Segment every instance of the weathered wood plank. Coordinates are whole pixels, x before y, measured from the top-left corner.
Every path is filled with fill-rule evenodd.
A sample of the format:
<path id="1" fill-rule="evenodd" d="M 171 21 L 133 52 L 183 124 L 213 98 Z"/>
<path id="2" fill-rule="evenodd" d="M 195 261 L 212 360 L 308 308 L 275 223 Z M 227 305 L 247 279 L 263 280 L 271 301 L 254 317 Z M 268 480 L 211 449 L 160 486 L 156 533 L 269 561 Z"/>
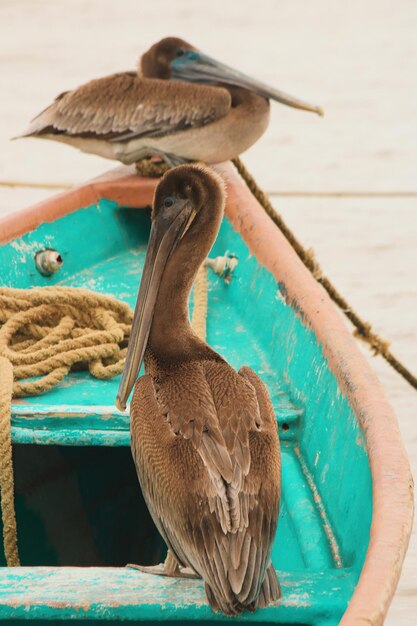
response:
<path id="1" fill-rule="evenodd" d="M 9 570 L 0 569 L 0 621 L 6 619 L 23 619 L 28 617 L 45 620 L 71 618 L 78 621 L 87 619 L 145 621 L 158 615 L 158 621 L 182 621 L 187 622 L 204 619 L 215 621 L 222 620 L 222 616 L 213 614 L 206 600 L 202 581 L 184 580 L 149 575 L 130 568 L 28 568 L 22 567 Z M 295 606 L 298 623 L 319 623 L 330 611 L 334 615 L 341 614 L 345 607 L 345 600 L 353 589 L 354 582 L 350 572 L 335 570 L 328 571 L 298 575 L 279 574 L 283 592 L 283 598 L 279 605 L 243 617 L 243 621 L 277 622 L 282 624 L 291 613 L 293 624 Z"/>

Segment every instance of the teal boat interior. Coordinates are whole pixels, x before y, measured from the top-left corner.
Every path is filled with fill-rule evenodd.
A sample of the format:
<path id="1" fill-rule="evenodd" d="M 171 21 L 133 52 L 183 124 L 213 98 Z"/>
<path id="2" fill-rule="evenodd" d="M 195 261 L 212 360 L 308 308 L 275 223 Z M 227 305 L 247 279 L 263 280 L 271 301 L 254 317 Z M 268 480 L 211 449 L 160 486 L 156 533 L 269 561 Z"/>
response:
<path id="1" fill-rule="evenodd" d="M 95 380 L 86 372 L 75 371 L 48 394 L 12 401 L 12 434 L 15 475 L 16 510 L 21 568 L 0 567 L 0 621 L 34 620 L 61 623 L 74 621 L 118 623 L 127 620 L 149 623 L 154 621 L 227 622 L 231 619 L 213 613 L 206 602 L 202 582 L 150 576 L 125 567 L 127 563 L 153 564 L 162 561 L 166 550 L 143 501 L 130 452 L 129 416 L 114 407 L 119 377 L 106 381 Z M 230 284 L 208 269 L 208 343 L 236 368 L 246 364 L 254 369 L 268 386 L 278 422 L 282 452 L 282 506 L 272 557 L 281 582 L 283 597 L 278 605 L 239 617 L 239 621 L 325 626 L 339 623 L 356 586 L 368 548 L 372 511 L 372 482 L 364 436 L 355 416 L 330 369 L 315 336 L 292 307 L 286 303 L 284 290 L 248 250 L 243 240 L 225 217 L 210 258 L 233 252 L 239 259 Z M 23 288 L 58 284 L 85 288 L 112 295 L 134 306 L 141 275 L 150 227 L 150 210 L 120 206 L 104 198 L 96 204 L 75 211 L 5 244 L 0 251 L 0 285 Z M 34 255 L 45 247 L 57 250 L 64 261 L 61 270 L 51 277 L 42 276 L 35 268 Z"/>

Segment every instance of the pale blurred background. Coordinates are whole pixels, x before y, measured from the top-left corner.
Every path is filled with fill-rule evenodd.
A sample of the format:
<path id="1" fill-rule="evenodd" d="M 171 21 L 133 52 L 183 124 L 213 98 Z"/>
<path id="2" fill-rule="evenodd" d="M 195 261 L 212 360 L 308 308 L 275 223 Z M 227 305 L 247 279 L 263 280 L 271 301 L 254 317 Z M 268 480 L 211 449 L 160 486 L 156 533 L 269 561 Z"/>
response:
<path id="1" fill-rule="evenodd" d="M 416 287 L 417 253 L 417 0 L 351 0 L 343 2 L 328 0 L 211 0 L 207 2 L 188 0 L 0 0 L 0 216 L 38 201 L 56 191 L 5 186 L 5 182 L 77 184 L 112 167 L 112 163 L 60 144 L 38 140 L 8 141 L 58 94 L 92 78 L 135 67 L 138 56 L 154 42 L 167 35 L 180 36 L 216 58 L 285 91 L 323 106 L 327 114 L 323 119 L 273 103 L 271 125 L 266 135 L 242 158 L 262 187 L 271 194 L 275 205 L 307 247 L 312 245 L 325 272 L 352 304 L 391 345 L 394 353 L 417 373 L 417 291 Z M 416 392 L 379 358 L 374 358 L 365 351 L 397 413 L 404 441 L 417 475 L 417 437 Z M 414 532 L 399 588 L 386 622 L 390 626 L 414 625 L 417 620 L 417 536 Z"/>

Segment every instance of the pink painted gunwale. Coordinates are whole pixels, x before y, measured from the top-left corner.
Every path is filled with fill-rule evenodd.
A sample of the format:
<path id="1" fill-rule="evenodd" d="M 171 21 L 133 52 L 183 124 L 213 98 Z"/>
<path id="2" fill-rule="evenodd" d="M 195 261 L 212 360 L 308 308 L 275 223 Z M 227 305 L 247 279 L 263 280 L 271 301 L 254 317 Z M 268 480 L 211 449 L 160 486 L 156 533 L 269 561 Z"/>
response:
<path id="1" fill-rule="evenodd" d="M 352 336 L 327 294 L 306 269 L 285 238 L 256 201 L 231 164 L 225 163 L 214 167 L 227 181 L 228 196 L 226 215 L 261 264 L 265 266 L 284 287 L 288 301 L 314 333 L 342 390 L 346 394 L 365 435 L 373 480 L 373 517 L 370 542 L 360 580 L 340 624 L 344 626 L 382 625 L 398 582 L 412 527 L 413 511 L 413 481 L 406 453 L 401 440 L 396 417 L 385 396 L 379 381 L 360 352 Z M 140 207 L 151 204 L 156 183 L 155 179 L 145 179 L 136 175 L 133 168 L 119 167 L 99 178 L 0 220 L 0 243 L 4 243 L 34 229 L 43 222 L 51 222 L 82 207 L 96 203 L 103 197 L 125 206 Z"/>

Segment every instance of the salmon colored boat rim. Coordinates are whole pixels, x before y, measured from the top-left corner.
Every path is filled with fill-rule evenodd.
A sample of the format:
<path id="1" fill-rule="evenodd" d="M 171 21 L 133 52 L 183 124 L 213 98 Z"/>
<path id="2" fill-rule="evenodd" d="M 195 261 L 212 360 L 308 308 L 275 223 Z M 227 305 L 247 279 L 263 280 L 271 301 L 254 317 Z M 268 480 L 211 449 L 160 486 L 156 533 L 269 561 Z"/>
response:
<path id="1" fill-rule="evenodd" d="M 370 463 L 373 486 L 373 513 L 369 547 L 358 584 L 340 624 L 344 626 L 361 626 L 365 623 L 375 626 L 382 624 L 397 585 L 412 528 L 413 510 L 413 482 L 408 460 L 400 435 L 396 417 L 377 378 L 368 364 L 324 289 L 312 277 L 283 235 L 256 201 L 231 164 L 225 163 L 214 167 L 227 181 L 228 198 L 225 214 L 261 264 L 271 272 L 282 287 L 288 302 L 317 337 L 330 368 L 347 396 L 365 436 Z M 0 243 L 4 243 L 34 229 L 42 223 L 52 221 L 78 209 L 98 202 L 102 197 L 124 206 L 137 207 L 151 205 L 157 180 L 138 177 L 133 168 L 120 167 L 75 189 L 63 193 L 0 220 Z"/>

